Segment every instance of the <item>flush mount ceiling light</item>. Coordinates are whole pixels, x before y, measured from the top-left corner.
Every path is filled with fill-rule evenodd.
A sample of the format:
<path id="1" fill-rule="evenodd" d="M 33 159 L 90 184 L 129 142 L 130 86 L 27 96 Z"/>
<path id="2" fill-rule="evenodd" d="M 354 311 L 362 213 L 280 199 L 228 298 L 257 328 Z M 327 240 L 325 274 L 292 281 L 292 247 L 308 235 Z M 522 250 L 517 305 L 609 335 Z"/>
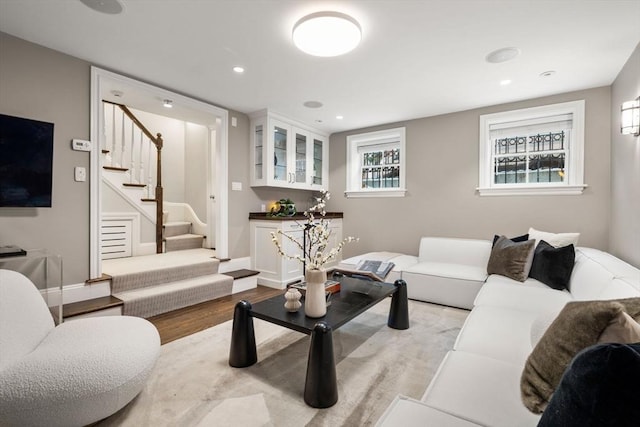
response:
<path id="1" fill-rule="evenodd" d="M 513 47 L 505 47 L 507 48 L 502 48 L 492 52 L 488 54 L 485 58 L 487 62 L 492 63 L 500 63 L 508 61 L 513 59 L 521 53 L 519 48 Z"/>
<path id="2" fill-rule="evenodd" d="M 354 49 L 359 43 L 362 37 L 360 25 L 356 20 L 348 15 L 342 13 L 325 11 L 311 14 L 304 17 L 297 21 L 293 28 L 292 36 L 295 46 L 304 52 L 313 56 L 326 57 L 338 56 L 346 53 Z"/>
<path id="3" fill-rule="evenodd" d="M 166 100 L 163 100 L 163 106 L 166 108 L 172 108 L 173 106 L 173 101 L 168 99 L 164 99 Z"/>
<path id="4" fill-rule="evenodd" d="M 244 73 L 245 69 L 243 67 L 239 66 L 235 66 L 234 68 L 233 66 L 233 71 L 236 73 L 240 74 Z"/>
<path id="5" fill-rule="evenodd" d="M 92 9 L 99 12 L 107 14 L 120 14 L 124 8 L 118 0 L 80 0 L 83 4 Z"/>

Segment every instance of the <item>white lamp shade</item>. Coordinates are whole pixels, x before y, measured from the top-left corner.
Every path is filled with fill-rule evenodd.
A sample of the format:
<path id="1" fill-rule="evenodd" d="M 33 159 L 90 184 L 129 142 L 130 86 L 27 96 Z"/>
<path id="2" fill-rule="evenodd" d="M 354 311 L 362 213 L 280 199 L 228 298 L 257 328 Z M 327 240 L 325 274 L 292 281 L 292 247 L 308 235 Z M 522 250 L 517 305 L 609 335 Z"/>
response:
<path id="1" fill-rule="evenodd" d="M 304 52 L 313 56 L 328 57 L 341 55 L 354 49 L 359 43 L 361 39 L 361 29 L 357 21 L 348 15 L 337 12 L 318 12 L 301 18 L 295 25 L 292 34 L 294 45 Z"/>

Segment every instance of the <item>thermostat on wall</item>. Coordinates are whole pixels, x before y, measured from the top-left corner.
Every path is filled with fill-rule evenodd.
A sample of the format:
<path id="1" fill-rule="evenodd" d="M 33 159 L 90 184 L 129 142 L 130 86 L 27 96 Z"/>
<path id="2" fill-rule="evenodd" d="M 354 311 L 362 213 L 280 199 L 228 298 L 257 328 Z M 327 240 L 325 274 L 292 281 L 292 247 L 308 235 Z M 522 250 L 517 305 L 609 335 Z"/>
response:
<path id="1" fill-rule="evenodd" d="M 91 141 L 78 139 L 73 139 L 72 142 L 72 149 L 78 151 L 91 151 Z"/>

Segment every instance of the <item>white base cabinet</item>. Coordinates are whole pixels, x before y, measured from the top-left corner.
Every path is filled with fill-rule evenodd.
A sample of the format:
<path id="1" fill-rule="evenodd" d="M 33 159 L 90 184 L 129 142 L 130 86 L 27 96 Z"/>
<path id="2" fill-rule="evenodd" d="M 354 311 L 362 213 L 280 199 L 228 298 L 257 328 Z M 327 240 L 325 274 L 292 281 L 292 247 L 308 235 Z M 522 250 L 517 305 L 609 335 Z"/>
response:
<path id="1" fill-rule="evenodd" d="M 275 233 L 279 230 L 295 239 L 301 245 L 299 246 L 278 233 L 277 238 L 286 254 L 293 255 L 298 254 L 302 255 L 301 247 L 303 242 L 303 234 L 306 221 L 303 219 L 299 221 L 291 220 L 267 219 L 263 220 L 250 220 L 250 245 L 251 269 L 259 271 L 258 284 L 279 289 L 285 289 L 287 284 L 305 279 L 302 262 L 281 256 L 272 240 L 271 231 Z M 342 239 L 342 219 L 335 218 L 330 220 L 329 227 L 331 231 L 328 248 L 334 248 Z M 341 260 L 341 253 L 336 259 L 325 265 L 325 269 L 335 267 Z"/>

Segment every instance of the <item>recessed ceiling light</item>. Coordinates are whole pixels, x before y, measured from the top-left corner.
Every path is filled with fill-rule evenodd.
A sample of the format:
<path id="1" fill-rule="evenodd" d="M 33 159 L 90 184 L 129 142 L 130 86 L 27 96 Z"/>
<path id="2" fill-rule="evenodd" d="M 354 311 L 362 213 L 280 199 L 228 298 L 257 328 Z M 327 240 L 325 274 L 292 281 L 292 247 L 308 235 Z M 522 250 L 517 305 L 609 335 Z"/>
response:
<path id="1" fill-rule="evenodd" d="M 341 115 L 337 115 L 336 118 L 338 120 L 342 120 L 344 117 Z"/>
<path id="2" fill-rule="evenodd" d="M 123 8 L 122 4 L 117 0 L 79 0 L 88 7 L 98 12 L 108 14 L 119 14 L 122 12 Z"/>
<path id="3" fill-rule="evenodd" d="M 234 72 L 239 74 L 244 73 L 245 69 L 243 67 L 239 66 L 234 66 L 233 69 Z"/>
<path id="4" fill-rule="evenodd" d="M 512 83 L 512 81 L 508 79 L 505 79 L 500 81 L 500 85 L 505 86 L 506 86 Z"/>
<path id="5" fill-rule="evenodd" d="M 172 108 L 173 106 L 173 101 L 168 99 L 164 99 L 166 100 L 163 100 L 163 106 L 166 108 Z"/>
<path id="6" fill-rule="evenodd" d="M 317 101 L 305 101 L 303 105 L 308 108 L 319 108 L 323 106 L 323 105 L 321 102 Z"/>
<path id="7" fill-rule="evenodd" d="M 508 61 L 513 59 L 521 53 L 519 48 L 513 47 L 505 47 L 507 48 L 502 48 L 492 52 L 488 54 L 485 58 L 487 62 L 492 63 L 500 63 Z"/>
<path id="8" fill-rule="evenodd" d="M 124 93 L 122 91 L 118 90 L 112 90 L 111 93 L 114 97 L 120 98 L 123 97 Z"/>
<path id="9" fill-rule="evenodd" d="M 322 123 L 324 122 L 320 119 L 316 119 L 315 122 L 318 123 Z"/>
<path id="10" fill-rule="evenodd" d="M 352 50 L 360 43 L 362 35 L 360 25 L 355 19 L 348 15 L 342 13 L 326 11 L 324 12 L 319 12 L 308 15 L 298 20 L 294 26 L 292 34 L 293 41 L 296 47 L 308 54 L 321 57 L 330 57 L 342 55 Z"/>
<path id="11" fill-rule="evenodd" d="M 557 73 L 553 70 L 550 70 L 543 72 L 538 76 L 540 77 L 547 78 L 545 77 L 550 77 L 556 74 Z"/>

